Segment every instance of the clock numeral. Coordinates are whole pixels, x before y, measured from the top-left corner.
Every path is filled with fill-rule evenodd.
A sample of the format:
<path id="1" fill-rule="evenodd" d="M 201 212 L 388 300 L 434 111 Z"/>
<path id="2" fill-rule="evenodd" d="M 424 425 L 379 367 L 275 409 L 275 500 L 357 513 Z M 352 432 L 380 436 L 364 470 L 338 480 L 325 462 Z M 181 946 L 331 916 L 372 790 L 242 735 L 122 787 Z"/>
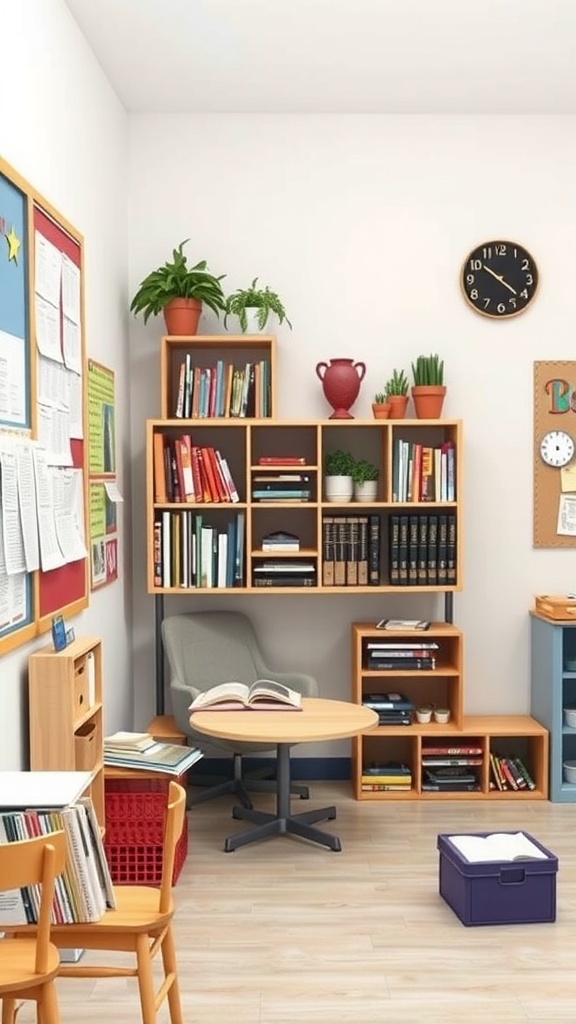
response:
<path id="1" fill-rule="evenodd" d="M 506 307 L 504 303 L 499 303 L 497 307 L 498 314 L 499 313 L 503 313 L 506 311 Z"/>
<path id="2" fill-rule="evenodd" d="M 512 308 L 515 309 L 516 307 L 516 299 L 513 297 L 511 297 L 508 301 Z"/>
<path id="3" fill-rule="evenodd" d="M 468 262 L 470 262 L 470 266 L 471 270 L 480 270 L 482 267 L 482 261 L 478 259 L 472 259 Z"/>
<path id="4" fill-rule="evenodd" d="M 466 279 L 466 281 L 468 285 L 472 285 L 473 284 L 475 279 L 474 274 L 467 274 Z"/>
<path id="5" fill-rule="evenodd" d="M 522 270 L 526 272 L 530 270 L 530 265 L 529 261 L 526 257 L 522 262 L 521 267 Z"/>
<path id="6" fill-rule="evenodd" d="M 528 298 L 528 293 L 527 289 L 524 289 L 524 290 L 520 292 L 520 296 L 525 299 L 527 300 Z"/>
<path id="7" fill-rule="evenodd" d="M 471 290 L 470 294 L 470 298 L 474 300 L 477 300 L 479 296 L 478 290 L 475 288 Z"/>
<path id="8" fill-rule="evenodd" d="M 500 245 L 495 245 L 495 251 L 497 256 L 505 256 L 506 254 L 507 247 L 504 243 Z"/>
<path id="9" fill-rule="evenodd" d="M 483 300 L 484 304 L 484 308 L 486 309 L 489 307 L 490 303 L 490 298 L 484 298 Z"/>
<path id="10" fill-rule="evenodd" d="M 483 253 L 483 258 L 486 259 L 490 259 L 492 256 L 492 247 L 490 246 L 488 247 L 484 247 L 482 251 Z"/>
<path id="11" fill-rule="evenodd" d="M 526 285 L 529 286 L 533 284 L 533 277 L 531 273 L 526 274 Z"/>

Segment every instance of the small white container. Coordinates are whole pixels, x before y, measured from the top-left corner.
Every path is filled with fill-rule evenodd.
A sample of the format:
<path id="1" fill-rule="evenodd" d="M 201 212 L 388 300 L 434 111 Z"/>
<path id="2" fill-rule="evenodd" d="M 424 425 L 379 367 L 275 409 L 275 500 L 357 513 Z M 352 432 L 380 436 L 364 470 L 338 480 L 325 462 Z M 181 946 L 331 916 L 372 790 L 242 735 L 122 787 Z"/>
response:
<path id="1" fill-rule="evenodd" d="M 569 783 L 576 783 L 576 760 L 571 760 L 563 762 L 564 780 Z"/>
<path id="2" fill-rule="evenodd" d="M 426 724 L 431 722 L 432 718 L 432 709 L 425 707 L 421 707 L 416 709 L 416 718 L 418 723 L 422 724 Z"/>
<path id="3" fill-rule="evenodd" d="M 443 708 L 434 709 L 434 718 L 435 722 L 442 724 L 447 724 L 450 719 L 450 710 Z"/>
<path id="4" fill-rule="evenodd" d="M 564 720 L 566 725 L 572 728 L 576 728 L 576 708 L 564 708 Z"/>

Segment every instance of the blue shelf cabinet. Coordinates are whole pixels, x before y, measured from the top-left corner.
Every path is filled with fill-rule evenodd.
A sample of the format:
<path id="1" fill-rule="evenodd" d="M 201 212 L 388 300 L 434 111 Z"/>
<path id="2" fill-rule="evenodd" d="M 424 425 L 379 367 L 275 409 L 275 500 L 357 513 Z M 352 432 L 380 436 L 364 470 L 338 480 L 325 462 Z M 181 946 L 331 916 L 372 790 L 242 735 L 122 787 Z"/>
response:
<path id="1" fill-rule="evenodd" d="M 550 801 L 567 803 L 576 802 L 576 784 L 564 781 L 563 762 L 567 760 L 576 762 L 576 729 L 566 725 L 564 719 L 564 708 L 576 708 L 576 622 L 563 622 L 547 619 L 531 611 L 531 715 L 549 730 L 550 740 L 549 751 Z"/>

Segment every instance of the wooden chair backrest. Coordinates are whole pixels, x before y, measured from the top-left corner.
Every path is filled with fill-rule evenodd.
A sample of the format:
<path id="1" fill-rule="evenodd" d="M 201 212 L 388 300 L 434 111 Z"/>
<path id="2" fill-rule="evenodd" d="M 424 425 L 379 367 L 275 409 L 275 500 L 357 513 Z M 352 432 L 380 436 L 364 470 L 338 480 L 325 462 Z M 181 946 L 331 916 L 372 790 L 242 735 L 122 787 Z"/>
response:
<path id="1" fill-rule="evenodd" d="M 0 890 L 4 891 L 39 884 L 41 889 L 40 909 L 36 934 L 36 955 L 35 970 L 38 975 L 47 971 L 51 916 L 54 893 L 54 879 L 63 871 L 67 856 L 67 843 L 65 834 L 61 831 L 27 840 L 0 844 Z M 0 928 L 2 924 L 0 916 Z"/>
<path id="2" fill-rule="evenodd" d="M 160 890 L 160 903 L 159 908 L 161 913 L 165 913 L 170 909 L 173 871 L 175 858 L 176 846 L 182 832 L 186 807 L 186 793 L 184 788 L 172 780 L 169 785 L 168 798 L 164 835 L 162 874 Z"/>

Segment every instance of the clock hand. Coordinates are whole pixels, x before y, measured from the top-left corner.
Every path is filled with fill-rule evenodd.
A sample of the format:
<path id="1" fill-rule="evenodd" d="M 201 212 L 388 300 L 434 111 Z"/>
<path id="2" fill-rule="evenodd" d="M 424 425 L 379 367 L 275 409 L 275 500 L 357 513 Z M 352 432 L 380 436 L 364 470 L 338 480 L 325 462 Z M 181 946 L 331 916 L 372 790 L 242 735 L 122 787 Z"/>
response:
<path id="1" fill-rule="evenodd" d="M 496 274 L 491 268 L 486 265 L 483 265 L 483 269 L 493 276 L 497 280 L 511 291 L 514 295 L 518 295 L 517 294 L 516 290 L 505 281 L 502 275 Z"/>

